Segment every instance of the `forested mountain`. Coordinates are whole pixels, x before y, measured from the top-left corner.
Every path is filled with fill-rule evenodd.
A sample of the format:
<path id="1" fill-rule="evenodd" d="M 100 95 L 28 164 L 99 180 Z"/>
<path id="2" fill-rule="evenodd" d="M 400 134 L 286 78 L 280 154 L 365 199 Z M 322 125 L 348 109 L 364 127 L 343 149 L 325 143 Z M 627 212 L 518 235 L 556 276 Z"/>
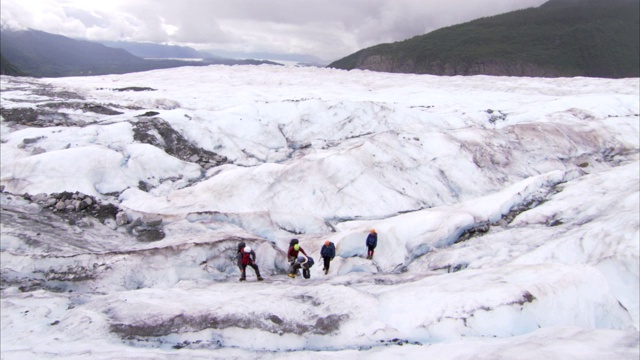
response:
<path id="1" fill-rule="evenodd" d="M 364 69 L 387 72 L 445 75 L 472 75 L 476 74 L 518 76 L 537 76 L 544 77 L 579 76 L 617 78 L 640 76 L 639 64 L 640 60 L 640 0 L 551 0 L 537 8 L 525 9 L 485 18 L 441 29 L 403 41 L 375 46 L 361 50 L 329 65 L 329 67 L 345 69 Z"/>
<path id="2" fill-rule="evenodd" d="M 15 66 L 1 55 L 0 56 L 0 74 L 2 75 L 6 75 L 19 76 L 23 75 Z"/>

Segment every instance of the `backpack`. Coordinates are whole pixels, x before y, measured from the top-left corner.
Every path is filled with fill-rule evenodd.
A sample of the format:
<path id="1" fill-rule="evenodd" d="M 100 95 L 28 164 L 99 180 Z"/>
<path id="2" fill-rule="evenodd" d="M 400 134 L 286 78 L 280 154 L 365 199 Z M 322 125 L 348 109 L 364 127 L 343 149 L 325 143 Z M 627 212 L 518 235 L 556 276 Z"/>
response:
<path id="1" fill-rule="evenodd" d="M 372 233 L 368 235 L 366 241 L 366 246 L 369 247 L 375 248 L 377 245 L 377 235 L 376 233 Z"/>
<path id="2" fill-rule="evenodd" d="M 242 255 L 242 264 L 251 264 L 251 254 L 250 252 L 246 252 L 242 251 L 241 253 Z"/>
<path id="3" fill-rule="evenodd" d="M 307 259 L 307 263 L 305 265 L 306 268 L 309 269 L 314 265 L 314 261 L 312 257 L 308 256 Z"/>

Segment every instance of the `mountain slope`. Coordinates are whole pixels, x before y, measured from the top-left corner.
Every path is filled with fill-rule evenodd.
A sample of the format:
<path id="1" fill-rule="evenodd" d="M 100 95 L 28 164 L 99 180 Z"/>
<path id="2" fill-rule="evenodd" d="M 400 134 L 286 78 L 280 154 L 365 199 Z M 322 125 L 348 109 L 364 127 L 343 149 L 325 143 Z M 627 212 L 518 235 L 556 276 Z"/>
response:
<path id="1" fill-rule="evenodd" d="M 62 36 L 35 30 L 17 31 L 2 30 L 0 34 L 1 38 L 0 49 L 3 56 L 23 72 L 31 76 L 47 76 L 51 77 L 81 75 L 92 75 L 146 70 L 152 68 L 144 61 L 123 50 L 109 48 L 102 45 L 84 41 L 78 41 Z"/>
<path id="2" fill-rule="evenodd" d="M 3 75 L 20 76 L 24 74 L 18 69 L 10 62 L 1 55 L 0 56 L 0 74 Z"/>
<path id="3" fill-rule="evenodd" d="M 639 0 L 552 0 L 539 7 L 516 11 L 445 28 L 400 42 L 379 45 L 362 50 L 330 64 L 329 67 L 345 69 L 365 69 L 377 71 L 442 75 L 474 75 L 539 76 L 543 77 L 574 76 L 605 77 L 616 78 L 640 76 L 639 64 L 640 60 Z"/>
<path id="4" fill-rule="evenodd" d="M 106 46 L 113 48 L 123 49 L 136 56 L 143 58 L 185 58 L 183 59 L 215 58 L 212 54 L 206 52 L 198 51 L 189 47 L 148 43 L 116 41 L 101 41 L 100 43 Z"/>
<path id="5" fill-rule="evenodd" d="M 97 43 L 72 39 L 67 37 L 34 30 L 17 31 L 3 30 L 0 33 L 0 50 L 3 66 L 11 65 L 25 75 L 36 77 L 56 77 L 117 74 L 185 66 L 202 66 L 214 64 L 234 65 L 241 64 L 260 64 L 269 62 L 256 60 L 210 59 L 205 62 L 200 61 L 160 60 L 147 60 L 133 55 L 123 49 L 112 48 Z"/>

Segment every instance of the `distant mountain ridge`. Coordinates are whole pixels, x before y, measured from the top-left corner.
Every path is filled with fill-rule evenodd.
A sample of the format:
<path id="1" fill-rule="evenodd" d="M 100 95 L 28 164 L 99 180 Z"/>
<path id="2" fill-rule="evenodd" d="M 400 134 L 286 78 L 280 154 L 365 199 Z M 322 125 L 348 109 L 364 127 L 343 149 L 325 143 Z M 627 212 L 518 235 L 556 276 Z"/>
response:
<path id="1" fill-rule="evenodd" d="M 220 58 L 207 52 L 197 50 L 190 47 L 171 45 L 166 45 L 150 43 L 116 41 L 100 41 L 99 43 L 112 48 L 118 48 L 123 49 L 136 56 L 143 58 L 171 58 L 194 59 L 203 59 Z"/>
<path id="2" fill-rule="evenodd" d="M 3 72 L 5 68 L 13 75 L 21 75 L 36 77 L 55 77 L 118 74 L 184 66 L 201 66 L 217 64 L 233 65 L 248 64 L 278 64 L 273 62 L 253 60 L 241 60 L 218 58 L 210 58 L 205 61 L 186 61 L 165 59 L 157 60 L 148 60 L 135 56 L 123 49 L 112 48 L 98 43 L 73 39 L 32 29 L 17 31 L 2 29 L 0 33 L 0 50 Z"/>
<path id="3" fill-rule="evenodd" d="M 357 52 L 332 63 L 329 67 L 344 69 L 364 69 L 384 72 L 444 75 L 474 75 L 478 74 L 512 76 L 557 77 L 579 76 L 613 78 L 640 77 L 640 0 L 551 0 L 536 8 L 525 9 L 485 18 L 441 29 L 403 41 L 377 45 Z"/>

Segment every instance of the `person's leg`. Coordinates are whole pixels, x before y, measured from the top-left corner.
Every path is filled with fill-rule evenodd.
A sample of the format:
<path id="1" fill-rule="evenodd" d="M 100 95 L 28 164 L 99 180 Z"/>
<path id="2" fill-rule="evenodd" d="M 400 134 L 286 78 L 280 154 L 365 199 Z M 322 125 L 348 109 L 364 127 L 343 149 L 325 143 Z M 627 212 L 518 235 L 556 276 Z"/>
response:
<path id="1" fill-rule="evenodd" d="M 325 273 L 325 276 L 328 273 L 330 265 L 330 258 L 326 257 L 324 259 L 323 257 L 324 263 L 324 267 L 323 269 Z"/>
<path id="2" fill-rule="evenodd" d="M 258 280 L 262 280 L 262 278 L 260 274 L 259 268 L 258 268 L 257 264 L 251 264 L 252 268 L 253 268 Z"/>
<path id="3" fill-rule="evenodd" d="M 240 281 L 242 281 L 246 280 L 246 265 L 243 264 L 241 270 L 241 276 Z"/>
<path id="4" fill-rule="evenodd" d="M 292 278 L 295 278 L 296 274 L 298 270 L 298 266 L 294 265 L 296 264 L 294 262 L 290 267 L 288 276 Z"/>

